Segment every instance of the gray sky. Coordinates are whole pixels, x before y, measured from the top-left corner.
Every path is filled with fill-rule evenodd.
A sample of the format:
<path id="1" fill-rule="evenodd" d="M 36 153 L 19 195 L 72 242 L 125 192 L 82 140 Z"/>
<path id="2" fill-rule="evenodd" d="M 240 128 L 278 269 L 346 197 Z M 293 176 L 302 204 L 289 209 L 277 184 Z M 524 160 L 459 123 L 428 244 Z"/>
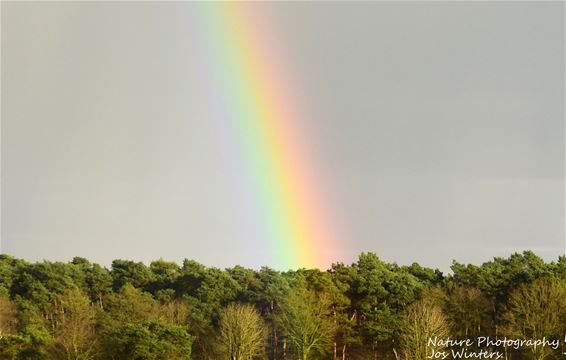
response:
<path id="1" fill-rule="evenodd" d="M 320 175 L 331 196 L 344 238 L 335 246 L 336 261 L 353 262 L 361 250 L 377 252 L 384 260 L 447 268 L 453 259 L 475 263 L 530 248 L 548 260 L 564 253 L 564 2 L 531 2 L 332 2 L 248 4 L 265 17 L 276 42 L 294 65 L 297 97 L 308 106 L 311 147 L 325 172 Z M 2 252 L 29 259 L 67 260 L 80 255 L 105 264 L 116 257 L 147 261 L 161 257 L 178 261 L 186 256 L 212 266 L 269 266 L 269 240 L 254 238 L 253 221 L 242 225 L 239 214 L 244 209 L 232 184 L 239 175 L 223 156 L 217 124 L 227 120 L 209 102 L 213 92 L 206 52 L 206 23 L 201 3 L 75 3 L 2 2 Z"/>

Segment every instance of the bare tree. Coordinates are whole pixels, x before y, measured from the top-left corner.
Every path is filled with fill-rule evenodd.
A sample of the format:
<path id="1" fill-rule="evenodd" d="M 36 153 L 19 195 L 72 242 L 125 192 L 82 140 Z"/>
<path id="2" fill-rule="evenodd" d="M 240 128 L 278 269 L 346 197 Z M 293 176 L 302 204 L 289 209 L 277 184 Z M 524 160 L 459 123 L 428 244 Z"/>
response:
<path id="1" fill-rule="evenodd" d="M 420 360 L 424 359 L 434 351 L 437 352 L 445 349 L 441 346 L 429 344 L 429 339 L 444 339 L 448 337 L 449 333 L 449 322 L 439 306 L 430 298 L 424 298 L 409 306 L 405 315 L 403 323 L 403 329 L 401 341 L 402 343 L 403 356 L 405 360 Z"/>
<path id="2" fill-rule="evenodd" d="M 181 300 L 175 299 L 162 304 L 158 307 L 159 317 L 168 323 L 176 325 L 187 326 L 190 313 L 189 307 L 186 303 Z"/>
<path id="3" fill-rule="evenodd" d="M 541 278 L 530 284 L 521 285 L 511 294 L 508 304 L 508 309 L 504 315 L 504 319 L 507 325 L 502 329 L 506 335 L 518 337 L 526 339 L 559 338 L 563 336 L 562 331 L 564 331 L 564 322 L 566 319 L 566 284 L 558 280 L 546 278 Z M 552 348 L 540 346 L 531 346 L 530 350 L 534 360 L 542 360 L 550 356 L 553 351 Z"/>
<path id="4" fill-rule="evenodd" d="M 220 346 L 220 352 L 225 360 L 251 360 L 259 355 L 263 352 L 267 333 L 263 320 L 257 311 L 252 305 L 231 304 L 221 311 L 219 340 Z"/>
<path id="5" fill-rule="evenodd" d="M 89 360 L 94 357 L 95 341 L 95 309 L 87 296 L 78 289 L 74 288 L 59 296 L 56 303 L 56 319 L 54 331 L 54 340 L 55 352 L 60 354 L 65 358 L 69 360 Z"/>
<path id="6" fill-rule="evenodd" d="M 310 358 L 313 353 L 325 353 L 332 349 L 334 335 L 336 330 L 331 311 L 331 303 L 328 297 L 324 295 L 318 295 L 311 291 L 304 289 L 296 289 L 291 291 L 281 305 L 281 312 L 277 318 L 277 322 L 283 333 L 287 342 L 299 359 L 306 360 Z"/>
<path id="7" fill-rule="evenodd" d="M 16 316 L 16 308 L 14 304 L 10 300 L 7 296 L 0 295 L 0 339 L 7 334 L 11 334 L 16 331 L 16 325 L 17 321 Z"/>
<path id="8" fill-rule="evenodd" d="M 446 310 L 453 326 L 453 335 L 456 335 L 467 338 L 476 336 L 485 335 L 490 325 L 493 318 L 494 304 L 482 291 L 477 288 L 472 287 L 456 286 L 451 292 L 448 299 L 449 306 Z"/>

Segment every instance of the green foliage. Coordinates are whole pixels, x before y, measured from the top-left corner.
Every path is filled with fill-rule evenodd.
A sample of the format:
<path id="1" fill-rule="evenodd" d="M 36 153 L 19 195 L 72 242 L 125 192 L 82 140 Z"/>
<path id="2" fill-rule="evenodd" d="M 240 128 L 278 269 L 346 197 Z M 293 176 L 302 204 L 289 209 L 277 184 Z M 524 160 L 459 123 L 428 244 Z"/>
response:
<path id="1" fill-rule="evenodd" d="M 17 345 L 12 349 L 17 359 L 41 360 L 42 359 L 51 359 L 52 357 L 48 356 L 48 350 L 53 341 L 51 335 L 46 327 L 38 323 L 33 324 L 28 324 L 21 329 L 19 335 L 12 337 L 12 345 Z"/>
<path id="2" fill-rule="evenodd" d="M 116 334 L 116 343 L 113 356 L 117 359 L 154 360 L 178 360 L 191 358 L 191 348 L 194 338 L 181 326 L 168 324 L 160 321 L 148 321 L 139 323 L 123 325 Z"/>
<path id="3" fill-rule="evenodd" d="M 5 294 L 12 288 L 13 280 L 16 275 L 16 271 L 21 268 L 27 264 L 23 261 L 4 254 L 0 254 L 0 294 Z"/>
<path id="4" fill-rule="evenodd" d="M 113 289 L 118 290 L 122 287 L 127 284 L 137 288 L 146 288 L 151 282 L 155 280 L 155 277 L 151 270 L 141 262 L 137 262 L 125 260 L 114 260 L 112 263 L 112 269 Z"/>
<path id="5" fill-rule="evenodd" d="M 454 272 L 453 279 L 454 283 L 469 287 L 477 287 L 499 304 L 504 304 L 511 292 L 521 284 L 525 283 L 529 283 L 540 277 L 550 274 L 551 267 L 545 264 L 543 260 L 530 251 L 526 251 L 522 254 L 513 254 L 507 259 L 496 257 L 493 261 L 487 262 L 478 267 L 474 265 L 464 265 L 454 262 L 451 268 Z"/>
<path id="6" fill-rule="evenodd" d="M 234 334 L 243 333 L 243 322 L 233 319 L 246 318 L 234 309 L 256 309 L 251 316 L 265 338 L 261 350 L 251 352 L 269 360 L 308 358 L 360 360 L 414 357 L 407 348 L 407 340 L 426 327 L 426 316 L 432 315 L 422 305 L 425 298 L 428 309 L 435 309 L 432 317 L 447 323 L 450 336 L 461 337 L 510 335 L 526 337 L 561 336 L 566 332 L 565 296 L 566 272 L 566 256 L 548 264 L 529 251 L 506 258 L 496 258 L 478 266 L 453 263 L 451 275 L 444 276 L 440 271 L 423 267 L 416 263 L 406 266 L 383 262 L 376 254 L 364 253 L 351 265 L 336 263 L 327 271 L 309 269 L 281 272 L 265 267 L 255 270 L 237 266 L 228 269 L 208 268 L 195 261 L 184 260 L 181 266 L 161 259 L 149 264 L 125 260 L 115 260 L 110 270 L 78 256 L 68 263 L 46 261 L 30 263 L 5 255 L 0 255 L 0 359 L 89 359 L 96 360 L 145 359 L 191 359 L 209 360 L 234 357 L 217 340 L 235 338 Z M 521 355 L 542 359 L 538 353 L 521 354 L 512 350 L 509 355 L 514 359 Z M 409 331 L 411 318 L 422 326 Z"/>
<path id="7" fill-rule="evenodd" d="M 93 301 L 97 301 L 99 306 L 102 308 L 104 307 L 104 299 L 106 295 L 111 292 L 112 288 L 112 277 L 107 269 L 102 267 L 97 264 L 93 264 L 92 266 L 85 269 L 85 280 L 87 285 L 87 289 L 90 296 Z"/>

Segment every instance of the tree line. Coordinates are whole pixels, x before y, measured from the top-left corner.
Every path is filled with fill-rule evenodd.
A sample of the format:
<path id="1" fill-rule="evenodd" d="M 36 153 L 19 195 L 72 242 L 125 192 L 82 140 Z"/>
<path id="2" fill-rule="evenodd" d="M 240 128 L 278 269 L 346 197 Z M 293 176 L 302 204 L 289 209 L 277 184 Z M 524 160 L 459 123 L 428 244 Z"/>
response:
<path id="1" fill-rule="evenodd" d="M 184 260 L 181 265 L 163 260 L 152 261 L 148 266 L 141 262 L 115 259 L 109 269 L 79 257 L 68 263 L 44 261 L 32 263 L 6 255 L 0 255 L 0 359 L 76 359 L 143 360 L 147 359 L 248 360 L 256 359 L 285 360 L 330 359 L 334 360 L 375 359 L 424 360 L 432 352 L 450 347 L 441 341 L 432 343 L 428 339 L 472 339 L 476 337 L 537 339 L 545 337 L 562 339 L 559 349 L 537 346 L 504 349 L 506 359 L 562 359 L 566 350 L 563 340 L 566 334 L 566 257 L 559 257 L 557 261 L 546 262 L 532 252 L 527 251 L 477 265 L 453 262 L 450 275 L 415 264 L 404 266 L 385 262 L 373 253 L 362 253 L 354 264 L 335 263 L 329 270 L 305 269 L 283 272 L 266 267 L 254 270 L 238 266 L 226 269 L 206 267 L 192 260 Z"/>

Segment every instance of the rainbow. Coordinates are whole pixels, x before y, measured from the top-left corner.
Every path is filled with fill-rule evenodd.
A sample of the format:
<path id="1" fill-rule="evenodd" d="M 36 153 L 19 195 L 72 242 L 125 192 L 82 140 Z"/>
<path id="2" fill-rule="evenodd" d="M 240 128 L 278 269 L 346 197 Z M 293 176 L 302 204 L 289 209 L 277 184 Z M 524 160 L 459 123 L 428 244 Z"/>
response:
<path id="1" fill-rule="evenodd" d="M 199 27 L 207 47 L 205 56 L 211 60 L 214 77 L 213 91 L 220 97 L 219 106 L 225 109 L 223 118 L 236 137 L 247 177 L 246 185 L 252 195 L 258 226 L 262 226 L 271 254 L 270 262 L 281 269 L 304 267 L 326 267 L 336 260 L 334 241 L 336 234 L 332 228 L 334 224 L 317 186 L 322 183 L 319 178 L 321 173 L 314 158 L 314 153 L 306 140 L 306 125 L 309 119 L 306 113 L 292 96 L 298 84 L 294 79 L 294 74 L 278 46 L 274 31 L 265 22 L 266 14 L 260 3 L 213 2 L 209 3 L 199 3 Z"/>

